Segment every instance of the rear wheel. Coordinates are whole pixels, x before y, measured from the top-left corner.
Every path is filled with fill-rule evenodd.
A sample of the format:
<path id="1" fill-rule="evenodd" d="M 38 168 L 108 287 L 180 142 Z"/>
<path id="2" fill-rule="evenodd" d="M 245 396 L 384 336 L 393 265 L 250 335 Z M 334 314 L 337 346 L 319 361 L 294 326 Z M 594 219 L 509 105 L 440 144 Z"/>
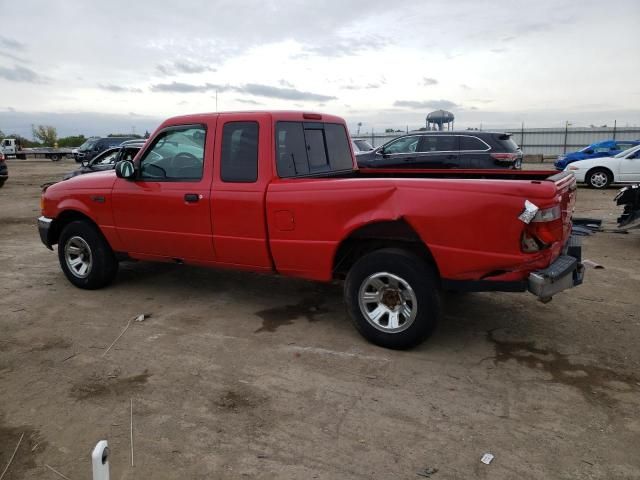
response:
<path id="1" fill-rule="evenodd" d="M 590 187 L 598 189 L 604 189 L 608 187 L 611 183 L 613 179 L 611 173 L 605 169 L 594 169 L 588 173 L 586 180 L 587 183 Z"/>
<path id="2" fill-rule="evenodd" d="M 65 226 L 60 235 L 58 245 L 58 253 L 60 265 L 68 280 L 77 287 L 85 289 L 97 289 L 105 286 L 112 282 L 118 270 L 118 262 L 112 250 L 100 232 L 91 224 L 85 221 L 74 221 Z"/>
<path id="3" fill-rule="evenodd" d="M 345 284 L 345 298 L 350 315 L 358 331 L 371 342 L 384 347 L 396 349 L 405 349 L 417 345 L 431 335 L 440 317 L 440 300 L 433 269 L 417 256 L 403 250 L 388 248 L 369 253 L 358 260 L 349 271 Z"/>

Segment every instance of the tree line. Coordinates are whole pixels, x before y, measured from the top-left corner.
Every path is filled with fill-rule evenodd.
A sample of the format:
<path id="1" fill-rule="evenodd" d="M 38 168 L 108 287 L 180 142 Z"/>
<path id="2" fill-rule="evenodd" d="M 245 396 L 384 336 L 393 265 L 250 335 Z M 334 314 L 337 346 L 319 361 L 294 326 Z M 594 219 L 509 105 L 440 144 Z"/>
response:
<path id="1" fill-rule="evenodd" d="M 40 147 L 52 147 L 56 146 L 60 148 L 69 148 L 78 147 L 89 139 L 82 134 L 73 136 L 62 137 L 58 137 L 57 130 L 54 126 L 48 125 L 34 125 L 32 128 L 32 139 L 26 138 L 18 134 L 5 134 L 0 129 L 0 140 L 7 138 L 14 138 L 18 140 L 22 146 L 27 148 Z M 137 138 L 148 138 L 150 134 L 147 130 L 144 136 L 135 134 L 111 133 L 106 136 L 110 137 L 118 137 L 123 136 Z"/>

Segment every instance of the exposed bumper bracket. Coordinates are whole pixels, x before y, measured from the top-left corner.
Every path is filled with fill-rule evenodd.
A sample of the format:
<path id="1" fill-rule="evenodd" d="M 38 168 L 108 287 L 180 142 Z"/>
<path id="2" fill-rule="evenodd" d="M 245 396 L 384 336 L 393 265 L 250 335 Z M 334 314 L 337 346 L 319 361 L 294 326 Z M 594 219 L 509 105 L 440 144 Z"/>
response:
<path id="1" fill-rule="evenodd" d="M 564 290 L 580 285 L 583 281 L 585 268 L 581 263 L 581 252 L 580 237 L 571 236 L 565 250 L 565 254 L 557 258 L 549 267 L 531 273 L 528 278 L 528 290 L 544 302 L 549 301 L 552 296 Z"/>
<path id="2" fill-rule="evenodd" d="M 48 249 L 53 250 L 52 246 L 49 240 L 49 233 L 53 219 L 48 218 L 43 216 L 38 218 L 38 228 L 40 237 L 42 242 Z"/>

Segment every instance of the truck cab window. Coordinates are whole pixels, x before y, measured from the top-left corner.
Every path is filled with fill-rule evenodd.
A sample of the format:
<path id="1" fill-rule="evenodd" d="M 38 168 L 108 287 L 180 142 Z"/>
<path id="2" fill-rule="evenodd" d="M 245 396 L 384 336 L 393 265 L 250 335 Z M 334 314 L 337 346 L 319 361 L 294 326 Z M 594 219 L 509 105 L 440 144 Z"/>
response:
<path id="1" fill-rule="evenodd" d="M 157 181 L 190 181 L 201 180 L 203 173 L 204 151 L 204 143 L 206 132 L 204 126 L 197 125 L 170 129 L 163 133 L 155 140 L 153 145 L 145 154 L 140 163 L 140 175 L 142 180 Z"/>
<path id="2" fill-rule="evenodd" d="M 317 122 L 278 122 L 276 129 L 276 158 L 278 175 L 282 178 L 352 170 L 353 162 L 347 134 L 343 125 Z"/>
<path id="3" fill-rule="evenodd" d="M 224 125 L 222 137 L 221 172 L 221 178 L 223 182 L 233 182 L 252 183 L 257 181 L 258 173 L 258 123 L 254 122 L 229 122 Z"/>

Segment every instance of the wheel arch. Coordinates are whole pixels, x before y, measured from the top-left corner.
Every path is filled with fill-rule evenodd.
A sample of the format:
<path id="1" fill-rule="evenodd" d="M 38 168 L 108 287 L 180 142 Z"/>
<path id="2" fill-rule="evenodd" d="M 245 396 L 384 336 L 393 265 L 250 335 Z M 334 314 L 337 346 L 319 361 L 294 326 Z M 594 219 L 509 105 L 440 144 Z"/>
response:
<path id="1" fill-rule="evenodd" d="M 615 175 L 613 171 L 608 167 L 600 165 L 598 165 L 589 169 L 585 175 L 585 183 L 589 183 L 589 179 L 591 174 L 595 171 L 600 170 L 605 171 L 609 176 L 611 180 L 611 184 L 615 182 Z"/>
<path id="2" fill-rule="evenodd" d="M 410 224 L 403 217 L 395 220 L 376 221 L 362 225 L 350 232 L 339 244 L 335 253 L 332 266 L 333 278 L 338 279 L 344 279 L 351 266 L 364 255 L 385 248 L 397 248 L 409 251 L 434 267 L 436 274 L 440 278 L 439 270 L 435 259 L 430 250 Z"/>
<path id="3" fill-rule="evenodd" d="M 99 232 L 102 232 L 96 222 L 90 217 L 84 213 L 73 209 L 61 211 L 52 223 L 51 227 L 48 234 L 48 240 L 50 245 L 57 244 L 61 233 L 65 226 L 74 221 L 84 221 L 90 224 Z"/>

